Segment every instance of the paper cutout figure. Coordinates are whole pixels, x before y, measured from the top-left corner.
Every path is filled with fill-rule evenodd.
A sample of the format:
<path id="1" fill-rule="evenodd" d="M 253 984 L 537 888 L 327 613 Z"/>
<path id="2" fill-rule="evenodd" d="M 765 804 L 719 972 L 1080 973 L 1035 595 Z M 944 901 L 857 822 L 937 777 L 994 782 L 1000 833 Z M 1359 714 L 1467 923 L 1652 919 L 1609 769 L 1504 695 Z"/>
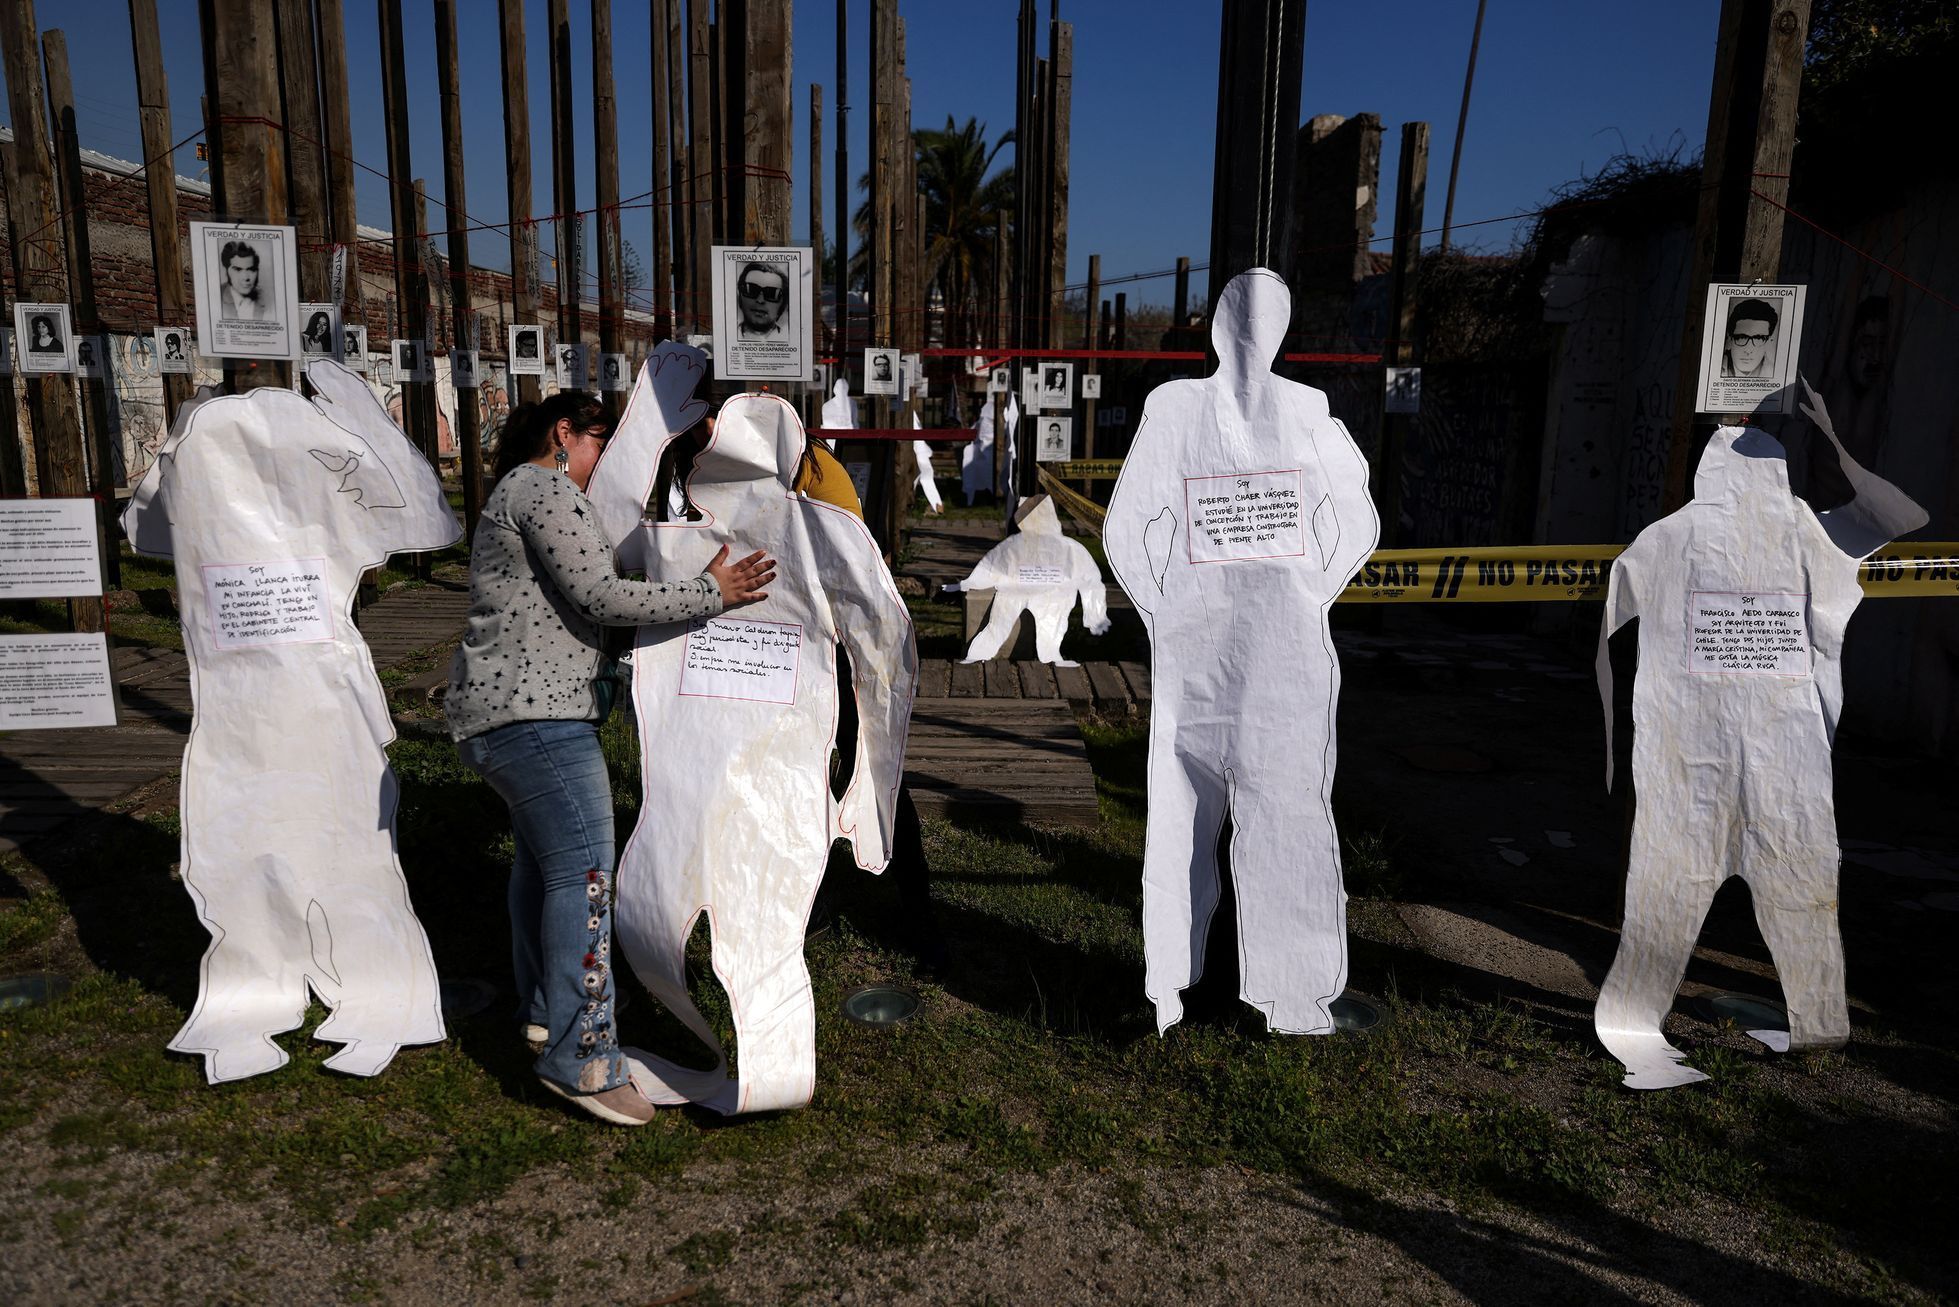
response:
<path id="1" fill-rule="evenodd" d="M 1153 390 L 1110 502 L 1103 538 L 1112 569 L 1150 628 L 1153 685 L 1143 903 L 1147 987 L 1161 1032 L 1182 1017 L 1181 992 L 1201 974 L 1209 920 L 1218 900 L 1217 838 L 1227 810 L 1233 819 L 1231 864 L 1239 916 L 1241 995 L 1279 1032 L 1317 1034 L 1333 1030 L 1330 1005 L 1346 985 L 1345 897 L 1331 807 L 1339 667 L 1328 632 L 1326 610 L 1374 547 L 1379 535 L 1362 454 L 1321 393 L 1270 371 L 1289 323 L 1291 298 L 1278 275 L 1255 268 L 1233 279 L 1220 297 L 1212 329 L 1220 369 L 1207 379 L 1171 381 Z"/>
<path id="2" fill-rule="evenodd" d="M 1105 584 L 1092 555 L 1082 544 L 1064 535 L 1049 496 L 1037 494 L 1022 503 L 1017 532 L 990 549 L 958 587 L 963 590 L 992 589 L 994 596 L 985 626 L 977 633 L 963 661 L 971 663 L 993 659 L 1010 640 L 1023 611 L 1034 620 L 1037 658 L 1056 666 L 1073 667 L 1079 664 L 1062 657 L 1060 648 L 1076 599 L 1080 598 L 1084 628 L 1097 637 L 1109 631 Z"/>
<path id="3" fill-rule="evenodd" d="M 994 487 L 994 405 L 989 399 L 981 402 L 977 418 L 975 439 L 961 452 L 961 488 L 968 505 L 974 503 L 978 494 L 982 492 L 991 493 Z"/>
<path id="4" fill-rule="evenodd" d="M 855 429 L 857 425 L 857 415 L 854 401 L 850 395 L 848 378 L 840 376 L 834 384 L 832 397 L 823 404 L 820 415 L 821 427 L 827 429 Z M 833 451 L 836 443 L 834 439 L 824 438 L 825 447 Z"/>
<path id="5" fill-rule="evenodd" d="M 393 822 L 397 791 L 384 751 L 395 735 L 384 692 L 350 611 L 360 574 L 393 553 L 439 549 L 462 535 L 434 470 L 387 415 L 364 380 L 328 359 L 305 368 L 317 399 L 270 387 L 235 396 L 200 395 L 186 406 L 122 517 L 125 532 L 138 552 L 175 559 L 196 713 L 182 764 L 182 874 L 212 941 L 204 956 L 197 1005 L 168 1047 L 201 1056 L 213 1084 L 274 1070 L 289 1059 L 271 1038 L 301 1025 L 309 986 L 333 1010 L 315 1037 L 344 1045 L 325 1065 L 350 1074 L 376 1075 L 400 1047 L 444 1038 L 435 967 L 396 857 Z"/>
<path id="6" fill-rule="evenodd" d="M 1612 783 L 1613 680 L 1607 643 L 1612 632 L 1639 617 L 1632 765 L 1637 796 L 1620 944 L 1595 1008 L 1598 1039 L 1625 1067 L 1628 1087 L 1660 1090 L 1706 1079 L 1661 1032 L 1718 886 L 1733 874 L 1744 879 L 1784 990 L 1789 1030 L 1747 1032 L 1775 1051 L 1840 1046 L 1850 1034 L 1836 906 L 1839 858 L 1830 752 L 1841 704 L 1841 657 L 1846 627 L 1862 596 L 1857 573 L 1862 559 L 1929 520 L 1915 502 L 1856 463 L 1839 443 L 1813 390 L 1806 411 L 1837 452 L 1856 498 L 1820 516 L 1790 492 L 1783 446 L 1759 428 L 1720 427 L 1709 440 L 1698 465 L 1693 501 L 1644 529 L 1612 566 L 1596 665 L 1606 717 L 1608 790 Z"/>
<path id="7" fill-rule="evenodd" d="M 943 514 L 943 502 L 936 484 L 932 461 L 933 452 L 930 444 L 923 440 L 915 440 L 912 445 L 918 469 L 918 484 L 927 501 L 929 512 L 934 516 Z M 915 430 L 923 430 L 923 424 L 920 415 L 914 412 L 912 416 L 912 425 Z"/>
<path id="8" fill-rule="evenodd" d="M 640 1050 L 627 1050 L 634 1083 L 656 1104 L 697 1103 L 726 1114 L 803 1106 L 815 1084 L 814 1005 L 802 951 L 808 913 L 835 837 L 849 839 L 860 867 L 876 872 L 887 864 L 917 666 L 910 619 L 872 537 L 855 514 L 792 491 L 807 437 L 791 405 L 773 394 L 744 394 L 727 401 L 686 485 L 702 520 L 637 525 L 665 444 L 693 424 L 692 386 L 706 364 L 697 351 L 668 342 L 658 347 L 593 478 L 591 494 L 625 564 L 658 579 L 697 575 L 721 544 L 765 550 L 781 564 L 766 600 L 710 620 L 638 629 L 633 664 L 633 697 L 642 738 L 644 818 L 625 847 L 616 881 L 615 932 L 623 953 L 646 987 L 718 1055 L 714 1068 L 694 1071 Z M 733 1002 L 740 1077 L 729 1077 L 726 1055 L 688 995 L 683 949 L 701 913 L 712 920 L 714 968 Z M 836 644 L 848 648 L 860 723 L 851 785 L 840 803 L 831 798 L 828 769 L 837 713 Z"/>

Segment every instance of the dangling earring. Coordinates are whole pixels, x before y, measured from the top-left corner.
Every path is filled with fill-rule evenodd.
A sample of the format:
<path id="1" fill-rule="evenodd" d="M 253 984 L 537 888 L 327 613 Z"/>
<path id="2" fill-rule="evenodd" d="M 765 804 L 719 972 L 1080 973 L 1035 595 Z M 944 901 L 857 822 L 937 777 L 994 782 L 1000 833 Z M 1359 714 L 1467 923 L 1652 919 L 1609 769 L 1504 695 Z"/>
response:
<path id="1" fill-rule="evenodd" d="M 568 449 L 560 444 L 555 453 L 555 461 L 557 470 L 561 473 L 567 472 L 569 462 Z"/>

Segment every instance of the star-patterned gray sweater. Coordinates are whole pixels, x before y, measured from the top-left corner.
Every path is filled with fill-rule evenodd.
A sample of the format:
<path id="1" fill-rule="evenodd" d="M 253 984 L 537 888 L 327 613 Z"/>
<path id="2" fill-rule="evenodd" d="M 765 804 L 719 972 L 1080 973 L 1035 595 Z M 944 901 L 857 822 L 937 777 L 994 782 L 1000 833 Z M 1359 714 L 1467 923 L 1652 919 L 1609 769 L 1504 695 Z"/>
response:
<path id="1" fill-rule="evenodd" d="M 677 583 L 636 582 L 619 577 L 592 503 L 565 475 L 527 462 L 499 480 L 483 507 L 471 554 L 471 603 L 465 635 L 453 662 L 445 709 L 452 738 L 459 741 L 523 719 L 593 720 L 599 715 L 592 684 L 602 661 L 599 627 L 671 622 L 719 614 L 724 606 L 717 583 L 707 575 Z"/>

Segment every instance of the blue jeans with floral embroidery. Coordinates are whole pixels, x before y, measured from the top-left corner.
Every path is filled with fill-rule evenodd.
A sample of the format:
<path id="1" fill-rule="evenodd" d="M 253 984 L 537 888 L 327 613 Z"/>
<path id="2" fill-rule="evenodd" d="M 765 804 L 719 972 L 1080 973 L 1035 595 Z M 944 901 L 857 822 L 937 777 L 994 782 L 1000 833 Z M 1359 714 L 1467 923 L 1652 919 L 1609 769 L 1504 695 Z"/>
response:
<path id="1" fill-rule="evenodd" d="M 534 1069 L 539 1075 L 577 1093 L 596 1093 L 627 1083 L 614 1025 L 614 994 L 610 964 L 612 887 L 615 853 L 611 789 L 594 722 L 543 720 L 512 723 L 460 742 L 460 758 L 485 779 L 510 808 L 515 847 L 509 895 L 519 1019 L 548 1028 L 549 1036 Z"/>

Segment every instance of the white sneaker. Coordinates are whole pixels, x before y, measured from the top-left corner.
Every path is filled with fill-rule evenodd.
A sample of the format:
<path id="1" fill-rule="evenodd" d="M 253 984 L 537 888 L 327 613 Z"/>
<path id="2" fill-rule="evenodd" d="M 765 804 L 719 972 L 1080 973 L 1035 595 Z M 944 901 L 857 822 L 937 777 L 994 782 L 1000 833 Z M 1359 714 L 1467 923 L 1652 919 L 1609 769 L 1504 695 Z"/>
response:
<path id="1" fill-rule="evenodd" d="M 575 1094 L 552 1081 L 539 1076 L 540 1081 L 547 1089 L 600 1119 L 612 1124 L 631 1127 L 642 1126 L 650 1122 L 655 1116 L 655 1107 L 629 1084 L 591 1094 Z"/>
<path id="2" fill-rule="evenodd" d="M 549 1039 L 549 1031 L 546 1026 L 535 1023 L 526 1023 L 522 1028 L 522 1035 L 526 1042 L 538 1046 L 542 1045 Z"/>

